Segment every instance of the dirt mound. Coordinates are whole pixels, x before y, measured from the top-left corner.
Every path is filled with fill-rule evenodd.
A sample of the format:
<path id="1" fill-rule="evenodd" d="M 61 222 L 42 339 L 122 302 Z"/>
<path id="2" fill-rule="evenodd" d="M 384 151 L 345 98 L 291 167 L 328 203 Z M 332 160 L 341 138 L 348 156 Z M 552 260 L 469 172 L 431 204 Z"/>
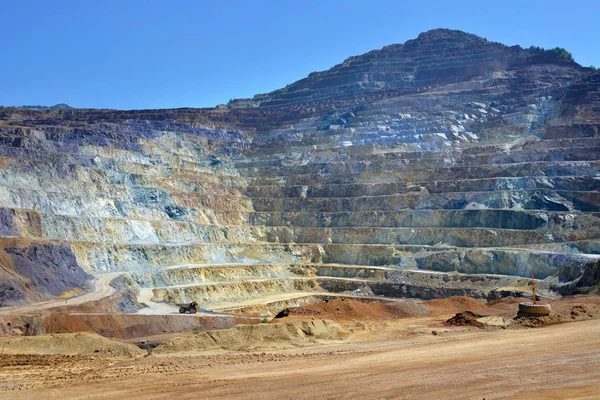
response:
<path id="1" fill-rule="evenodd" d="M 285 322 L 255 325 L 240 325 L 230 329 L 203 332 L 193 336 L 178 337 L 154 349 L 153 353 L 165 353 L 212 349 L 216 348 L 232 350 L 278 349 L 293 346 L 301 346 L 313 343 L 318 339 L 343 339 L 346 335 L 340 326 L 334 322 L 323 320 L 301 321 L 299 319 Z"/>
<path id="2" fill-rule="evenodd" d="M 347 299 L 334 299 L 332 300 L 327 300 L 314 304 L 299 307 L 287 308 L 278 313 L 276 318 L 291 317 L 297 316 L 302 317 L 313 316 L 340 321 L 363 320 L 386 320 L 402 318 L 428 316 L 427 310 L 419 304 L 409 300 L 395 303 L 385 303 L 377 301 L 362 301 Z"/>
<path id="3" fill-rule="evenodd" d="M 94 333 L 82 332 L 78 333 L 56 334 L 36 336 L 20 336 L 0 337 L 0 348 L 4 354 L 26 354 L 49 355 L 89 355 L 111 357 L 138 357 L 143 356 L 148 353 L 131 344 L 103 337 Z"/>
<path id="4" fill-rule="evenodd" d="M 459 313 L 465 311 L 474 311 L 481 310 L 486 306 L 474 298 L 462 296 L 454 296 L 444 299 L 438 299 L 425 301 L 421 304 L 428 310 L 431 315 L 443 315 L 455 313 Z"/>
<path id="5" fill-rule="evenodd" d="M 509 305 L 518 304 L 522 302 L 531 301 L 531 299 L 520 297 L 508 296 L 503 298 L 487 302 L 485 307 L 496 307 L 504 305 Z"/>
<path id="6" fill-rule="evenodd" d="M 524 317 L 522 318 L 518 318 L 513 321 L 512 327 L 524 327 L 531 328 L 545 326 L 554 324 L 562 322 L 556 318 L 546 317 Z"/>
<path id="7" fill-rule="evenodd" d="M 519 307 L 519 303 L 526 302 L 530 302 L 531 299 L 516 297 L 509 296 L 504 298 L 496 300 L 490 301 L 486 303 L 484 309 L 478 310 L 476 311 L 482 315 L 491 316 L 500 316 L 506 319 L 511 319 L 515 317 L 517 313 Z"/>
<path id="8" fill-rule="evenodd" d="M 445 325 L 450 326 L 471 326 L 483 329 L 486 325 L 476 319 L 481 318 L 481 316 L 468 311 L 461 312 L 463 313 L 458 313 L 453 317 L 449 319 L 445 323 Z"/>

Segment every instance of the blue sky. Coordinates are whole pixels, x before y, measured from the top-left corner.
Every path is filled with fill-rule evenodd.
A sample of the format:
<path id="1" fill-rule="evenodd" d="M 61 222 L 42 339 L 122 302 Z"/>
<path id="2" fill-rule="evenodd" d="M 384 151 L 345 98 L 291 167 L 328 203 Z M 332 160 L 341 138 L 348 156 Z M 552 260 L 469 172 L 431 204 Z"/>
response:
<path id="1" fill-rule="evenodd" d="M 0 31 L 3 56 L 0 60 L 0 105 L 53 104 L 64 102 L 73 106 L 124 109 L 194 107 L 211 107 L 234 98 L 249 97 L 285 86 L 314 71 L 327 69 L 348 57 L 416 37 L 420 32 L 439 27 L 458 29 L 510 45 L 567 48 L 579 64 L 600 66 L 600 1 L 511 0 L 495 1 L 344 1 L 340 0 L 206 1 L 104 0 L 54 1 L 0 0 Z"/>

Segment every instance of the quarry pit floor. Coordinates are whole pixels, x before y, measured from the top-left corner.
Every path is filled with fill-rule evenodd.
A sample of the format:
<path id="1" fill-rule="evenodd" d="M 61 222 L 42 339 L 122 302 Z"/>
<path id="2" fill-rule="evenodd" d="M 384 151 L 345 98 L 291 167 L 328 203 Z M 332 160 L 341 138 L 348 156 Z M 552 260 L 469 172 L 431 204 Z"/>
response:
<path id="1" fill-rule="evenodd" d="M 277 343 L 248 351 L 216 349 L 154 353 L 136 358 L 84 355 L 78 356 L 0 355 L 0 399 L 161 399 L 175 396 L 180 399 L 316 399 L 500 399 L 597 399 L 600 392 L 600 317 L 597 312 L 600 301 L 595 297 L 565 299 L 556 309 L 564 314 L 585 302 L 589 313 L 585 318 L 533 328 L 490 326 L 482 329 L 472 326 L 448 326 L 443 322 L 453 315 L 443 302 L 433 303 L 439 310 L 435 316 L 382 320 L 376 318 L 338 322 L 350 335 L 340 340 L 326 340 L 295 346 Z M 480 313 L 509 315 L 514 304 L 504 303 L 493 312 L 481 308 Z M 317 319 L 301 315 L 295 315 L 281 319 L 287 321 Z M 194 333 L 169 335 L 193 338 Z"/>

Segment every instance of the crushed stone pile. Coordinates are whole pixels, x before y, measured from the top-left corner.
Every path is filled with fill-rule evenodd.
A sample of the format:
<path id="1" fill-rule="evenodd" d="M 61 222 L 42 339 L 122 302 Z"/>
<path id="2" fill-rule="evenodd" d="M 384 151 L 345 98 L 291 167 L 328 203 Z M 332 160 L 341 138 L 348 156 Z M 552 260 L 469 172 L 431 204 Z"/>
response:
<path id="1" fill-rule="evenodd" d="M 297 347 L 314 343 L 319 339 L 330 340 L 337 340 L 345 338 L 347 334 L 337 323 L 325 320 L 318 320 L 306 321 L 292 320 L 287 322 L 253 325 L 240 325 L 230 329 L 203 332 L 193 336 L 177 337 L 154 349 L 153 354 L 212 349 L 237 350 L 248 351 L 258 349 L 278 349 L 288 347 Z"/>
<path id="2" fill-rule="evenodd" d="M 67 355 L 76 355 L 110 357 L 142 357 L 148 353 L 134 345 L 116 340 L 103 337 L 94 333 L 84 332 L 75 333 L 55 334 L 35 336 L 16 336 L 0 337 L 0 350 L 5 354 Z"/>

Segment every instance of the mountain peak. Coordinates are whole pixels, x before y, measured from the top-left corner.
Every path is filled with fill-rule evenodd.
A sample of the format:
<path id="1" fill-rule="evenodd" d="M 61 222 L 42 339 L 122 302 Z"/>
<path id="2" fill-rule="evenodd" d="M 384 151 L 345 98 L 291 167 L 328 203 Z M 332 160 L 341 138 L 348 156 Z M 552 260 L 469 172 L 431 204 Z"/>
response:
<path id="1" fill-rule="evenodd" d="M 473 40 L 484 41 L 486 40 L 476 35 L 465 32 L 460 30 L 456 30 L 444 28 L 436 28 L 420 33 L 417 38 L 412 40 L 424 40 L 447 39 L 468 39 Z"/>
<path id="2" fill-rule="evenodd" d="M 341 63 L 325 71 L 311 73 L 307 77 L 271 93 L 257 95 L 252 99 L 233 100 L 228 107 L 236 108 L 298 104 L 332 100 L 336 98 L 360 95 L 368 92 L 386 90 L 399 90 L 414 91 L 420 88 L 469 80 L 486 73 L 505 70 L 514 66 L 521 66 L 533 64 L 563 64 L 568 61 L 543 50 L 524 49 L 519 46 L 509 47 L 463 31 L 441 28 L 420 33 L 417 38 L 409 40 L 402 44 L 394 44 L 356 56 L 349 57 Z M 578 65 L 570 62 L 574 66 Z"/>

